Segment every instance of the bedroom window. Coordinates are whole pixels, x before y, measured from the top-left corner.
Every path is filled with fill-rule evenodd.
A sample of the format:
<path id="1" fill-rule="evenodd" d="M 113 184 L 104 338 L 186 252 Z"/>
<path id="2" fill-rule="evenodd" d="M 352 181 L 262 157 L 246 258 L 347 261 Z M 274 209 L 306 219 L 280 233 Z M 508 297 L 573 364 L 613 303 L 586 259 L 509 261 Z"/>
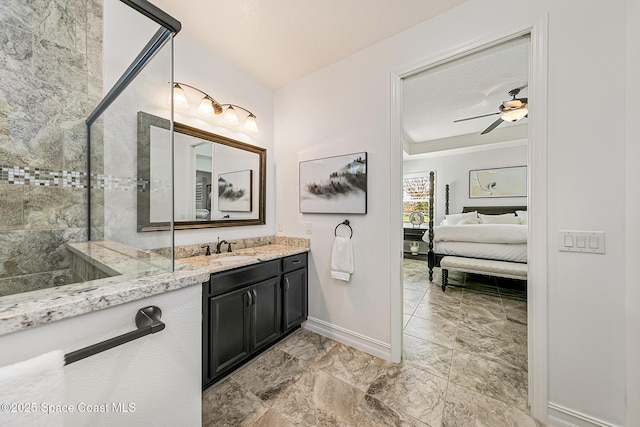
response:
<path id="1" fill-rule="evenodd" d="M 424 222 L 428 222 L 429 200 L 429 194 L 430 190 L 429 183 L 429 171 L 417 173 L 405 174 L 403 178 L 403 222 L 407 223 L 411 222 L 410 217 L 412 213 L 417 212 L 421 213 L 424 218 Z"/>

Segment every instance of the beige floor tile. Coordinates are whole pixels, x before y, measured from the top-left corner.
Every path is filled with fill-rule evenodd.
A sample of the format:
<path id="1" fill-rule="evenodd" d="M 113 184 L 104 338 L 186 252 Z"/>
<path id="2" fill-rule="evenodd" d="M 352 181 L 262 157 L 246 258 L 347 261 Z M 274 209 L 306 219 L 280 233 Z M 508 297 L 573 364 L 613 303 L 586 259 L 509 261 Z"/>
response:
<path id="1" fill-rule="evenodd" d="M 443 418 L 443 425 L 451 427 L 487 426 L 514 427 L 539 427 L 542 425 L 534 420 L 527 412 L 508 405 L 498 400 L 455 384 L 449 382 Z"/>
<path id="2" fill-rule="evenodd" d="M 365 395 L 357 409 L 349 424 L 358 427 L 387 427 L 391 426 L 404 427 L 429 427 L 428 425 L 418 420 L 395 410 L 369 395 Z"/>
<path id="3" fill-rule="evenodd" d="M 418 338 L 432 342 L 451 348 L 453 348 L 456 336 L 457 322 L 439 319 L 437 321 L 433 320 L 429 320 L 413 316 L 405 328 L 404 333 L 412 336 Z"/>
<path id="4" fill-rule="evenodd" d="M 449 380 L 455 384 L 463 386 L 517 407 L 526 411 L 528 408 L 527 391 L 521 370 L 515 369 L 479 356 L 456 351 L 453 356 Z"/>
<path id="5" fill-rule="evenodd" d="M 384 365 L 390 363 L 369 354 L 340 343 L 313 365 L 313 369 L 319 369 L 363 391 L 366 391 Z"/>
<path id="6" fill-rule="evenodd" d="M 209 388 L 203 393 L 202 406 L 202 423 L 203 427 L 209 427 L 228 426 L 232 427 L 250 424 L 262 416 L 269 409 L 264 403 L 230 377 L 228 377 Z"/>
<path id="7" fill-rule="evenodd" d="M 273 409 L 270 409 L 262 415 L 259 419 L 247 426 L 249 427 L 294 427 L 296 426 L 283 416 Z"/>
<path id="8" fill-rule="evenodd" d="M 407 364 L 448 380 L 450 370 L 453 350 L 451 348 L 417 338 L 404 334 L 403 339 L 403 350 L 402 359 L 404 364 Z"/>
<path id="9" fill-rule="evenodd" d="M 406 314 L 411 315 L 414 311 L 415 309 L 418 305 L 420 301 L 409 300 L 405 299 L 404 301 L 403 299 L 403 313 Z"/>
<path id="10" fill-rule="evenodd" d="M 300 379 L 273 402 L 272 408 L 285 417 L 296 426 L 341 426 L 348 425 L 364 396 L 364 392 L 332 376 L 321 370 L 308 370 Z"/>
<path id="11" fill-rule="evenodd" d="M 276 345 L 276 347 L 300 360 L 313 363 L 318 360 L 334 347 L 338 343 L 333 340 L 305 329 L 300 329 Z"/>
<path id="12" fill-rule="evenodd" d="M 479 355 L 485 358 L 505 365 L 516 369 L 523 370 L 527 370 L 527 348 L 512 341 L 509 337 L 499 338 L 483 335 L 479 333 L 467 330 L 463 328 L 459 328 L 455 340 L 455 347 L 454 351 L 459 351 Z"/>
<path id="13" fill-rule="evenodd" d="M 272 401 L 289 386 L 299 379 L 304 370 L 304 363 L 298 359 L 276 348 L 273 348 L 251 361 L 231 375 L 234 380 L 243 387 L 265 402 Z"/>
<path id="14" fill-rule="evenodd" d="M 455 305 L 451 305 L 449 306 L 437 304 L 427 300 L 423 300 L 416 308 L 413 314 L 413 316 L 419 317 L 430 320 L 436 320 L 441 319 L 453 322 L 457 322 L 460 315 L 460 309 Z"/>
<path id="15" fill-rule="evenodd" d="M 447 382 L 446 380 L 416 368 L 407 365 L 387 367 L 372 384 L 366 393 L 397 411 L 415 418 L 431 426 L 437 426 L 441 425 Z"/>

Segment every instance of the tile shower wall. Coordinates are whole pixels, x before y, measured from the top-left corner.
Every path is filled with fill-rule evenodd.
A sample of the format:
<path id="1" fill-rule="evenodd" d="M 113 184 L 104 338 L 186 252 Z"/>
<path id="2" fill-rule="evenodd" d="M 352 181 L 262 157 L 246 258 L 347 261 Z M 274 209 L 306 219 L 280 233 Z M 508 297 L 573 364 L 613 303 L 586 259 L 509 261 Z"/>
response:
<path id="1" fill-rule="evenodd" d="M 0 296 L 70 283 L 76 280 L 71 272 L 68 253 L 64 247 L 65 242 L 86 240 L 87 212 L 87 188 L 86 165 L 87 149 L 85 119 L 103 95 L 102 23 L 103 6 L 101 0 L 1 0 L 0 5 Z"/>

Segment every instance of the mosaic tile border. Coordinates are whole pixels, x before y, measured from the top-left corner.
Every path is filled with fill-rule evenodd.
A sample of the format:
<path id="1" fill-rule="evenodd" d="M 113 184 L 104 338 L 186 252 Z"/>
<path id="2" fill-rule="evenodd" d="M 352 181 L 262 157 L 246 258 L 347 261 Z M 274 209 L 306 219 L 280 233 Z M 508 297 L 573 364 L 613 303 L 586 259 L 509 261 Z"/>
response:
<path id="1" fill-rule="evenodd" d="M 85 189 L 88 187 L 88 176 L 86 172 L 75 171 L 55 170 L 48 169 L 29 166 L 12 166 L 0 165 L 0 184 L 44 186 Z M 91 174 L 91 189 L 98 189 L 134 191 L 144 192 L 149 191 L 151 185 L 149 181 L 139 179 L 99 174 Z M 154 182 L 153 190 L 158 188 L 158 183 Z"/>

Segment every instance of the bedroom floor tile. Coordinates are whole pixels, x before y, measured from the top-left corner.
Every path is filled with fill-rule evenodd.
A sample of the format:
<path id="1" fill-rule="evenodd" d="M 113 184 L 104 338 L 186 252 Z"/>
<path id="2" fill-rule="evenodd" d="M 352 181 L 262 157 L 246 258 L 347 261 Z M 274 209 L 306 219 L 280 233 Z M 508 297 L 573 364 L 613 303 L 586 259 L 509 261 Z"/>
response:
<path id="1" fill-rule="evenodd" d="M 405 288 L 417 301 L 405 300 L 410 310 L 404 314 L 403 362 L 394 364 L 307 330 L 301 329 L 204 392 L 202 402 L 203 426 L 289 427 L 294 426 L 401 426 L 442 427 L 479 425 L 509 427 L 539 427 L 543 425 L 531 418 L 527 405 L 527 338 L 526 303 L 499 297 L 493 300 L 484 295 L 473 295 L 466 290 L 449 288 L 443 293 L 439 285 L 441 276 L 438 268 L 434 272 L 435 284 L 428 283 L 427 262 L 407 259 L 405 271 L 413 273 Z M 504 311 L 500 320 L 490 316 L 498 308 Z"/>

